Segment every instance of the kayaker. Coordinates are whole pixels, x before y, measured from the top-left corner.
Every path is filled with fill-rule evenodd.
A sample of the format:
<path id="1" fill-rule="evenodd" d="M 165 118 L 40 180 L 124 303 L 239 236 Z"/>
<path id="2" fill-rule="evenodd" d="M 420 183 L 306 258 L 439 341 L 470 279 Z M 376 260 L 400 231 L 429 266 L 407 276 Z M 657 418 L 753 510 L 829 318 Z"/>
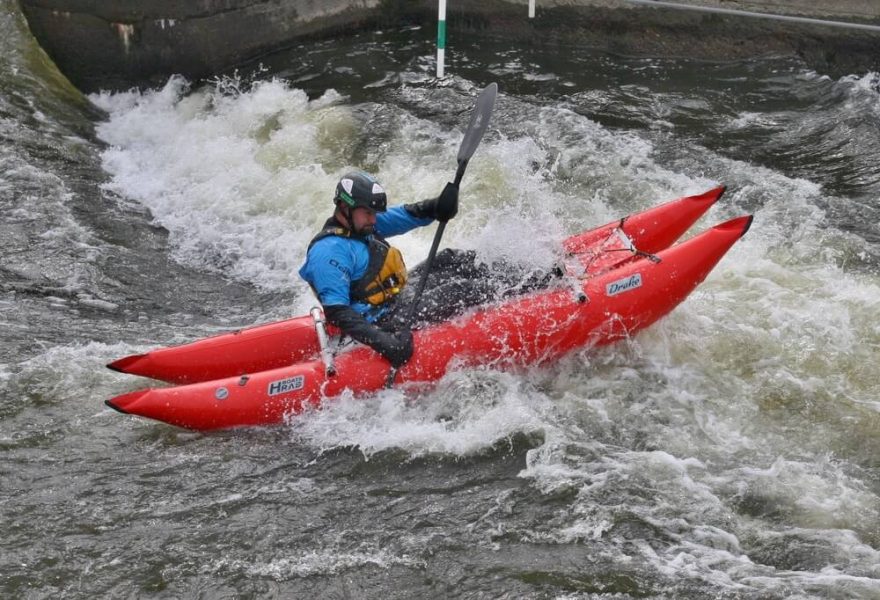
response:
<path id="1" fill-rule="evenodd" d="M 356 341 L 366 344 L 381 354 L 395 367 L 405 364 L 413 353 L 412 333 L 409 329 L 395 330 L 392 321 L 387 320 L 381 328 L 379 322 L 383 316 L 390 317 L 391 308 L 406 283 L 408 275 L 401 253 L 385 240 L 437 221 L 447 221 L 455 217 L 458 210 L 458 187 L 449 182 L 437 198 L 388 208 L 385 190 L 373 176 L 361 171 L 345 174 L 337 184 L 333 200 L 335 208 L 333 215 L 309 244 L 305 263 L 298 273 L 309 284 L 323 307 L 326 319 Z"/>

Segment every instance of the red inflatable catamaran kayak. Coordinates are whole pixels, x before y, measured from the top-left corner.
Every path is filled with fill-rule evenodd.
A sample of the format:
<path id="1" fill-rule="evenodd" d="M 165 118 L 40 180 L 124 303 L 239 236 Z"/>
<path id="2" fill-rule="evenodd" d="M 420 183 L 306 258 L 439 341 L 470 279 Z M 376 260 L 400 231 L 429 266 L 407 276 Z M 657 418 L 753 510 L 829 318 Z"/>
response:
<path id="1" fill-rule="evenodd" d="M 415 331 L 413 358 L 397 372 L 396 384 L 439 380 L 450 367 L 490 365 L 494 368 L 543 364 L 577 348 L 610 343 L 654 323 L 683 301 L 703 280 L 734 243 L 749 230 L 751 215 L 729 220 L 679 244 L 673 245 L 723 193 L 723 187 L 699 195 L 681 198 L 564 240 L 566 275 L 556 287 L 479 308 L 453 320 Z M 381 391 L 390 370 L 389 363 L 369 347 L 357 345 L 336 356 L 332 375 L 321 357 L 319 330 L 309 315 L 123 358 L 108 365 L 113 370 L 161 380 L 178 385 L 130 392 L 106 401 L 115 410 L 198 430 L 278 424 L 288 417 L 348 390 L 356 395 Z"/>

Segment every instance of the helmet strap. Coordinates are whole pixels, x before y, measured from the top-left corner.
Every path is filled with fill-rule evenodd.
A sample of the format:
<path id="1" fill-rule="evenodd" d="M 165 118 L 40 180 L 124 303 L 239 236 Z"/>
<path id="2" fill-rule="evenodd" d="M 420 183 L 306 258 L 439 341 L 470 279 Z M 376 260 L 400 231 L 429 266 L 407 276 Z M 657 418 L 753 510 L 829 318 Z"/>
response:
<path id="1" fill-rule="evenodd" d="M 372 230 L 368 232 L 356 231 L 353 216 L 353 212 L 355 208 L 342 201 L 337 201 L 337 206 L 341 215 L 347 220 L 347 228 L 353 236 L 363 236 L 371 234 Z"/>
<path id="2" fill-rule="evenodd" d="M 347 229 L 351 230 L 353 226 L 352 219 L 352 213 L 351 208 L 344 201 L 336 200 L 336 207 L 340 214 L 344 217 L 346 221 L 346 225 Z"/>

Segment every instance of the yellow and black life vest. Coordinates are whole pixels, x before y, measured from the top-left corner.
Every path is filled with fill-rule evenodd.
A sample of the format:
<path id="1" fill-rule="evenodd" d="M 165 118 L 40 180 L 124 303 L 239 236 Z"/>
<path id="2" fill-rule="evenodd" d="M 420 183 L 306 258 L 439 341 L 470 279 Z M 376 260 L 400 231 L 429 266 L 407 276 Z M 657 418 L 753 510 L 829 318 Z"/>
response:
<path id="1" fill-rule="evenodd" d="M 399 250 L 393 247 L 381 236 L 374 233 L 368 237 L 353 236 L 350 230 L 340 226 L 336 220 L 331 218 L 324 227 L 310 242 L 309 249 L 319 240 L 334 235 L 360 241 L 367 245 L 369 254 L 368 266 L 363 276 L 350 284 L 350 297 L 352 301 L 367 303 L 374 306 L 380 305 L 398 295 L 405 286 L 407 279 L 407 271 L 402 255 Z"/>

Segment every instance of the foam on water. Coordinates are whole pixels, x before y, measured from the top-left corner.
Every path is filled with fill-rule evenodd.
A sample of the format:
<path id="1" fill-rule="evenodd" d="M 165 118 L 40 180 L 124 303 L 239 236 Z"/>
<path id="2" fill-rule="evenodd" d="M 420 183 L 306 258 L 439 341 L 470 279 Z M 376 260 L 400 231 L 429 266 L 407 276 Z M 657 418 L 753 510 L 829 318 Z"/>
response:
<path id="1" fill-rule="evenodd" d="M 862 74 L 846 76 L 840 79 L 840 85 L 842 85 L 848 94 L 849 98 L 849 103 L 845 108 L 851 108 L 856 106 L 861 110 L 868 110 L 876 116 L 880 116 L 880 73 L 872 72 Z"/>
<path id="2" fill-rule="evenodd" d="M 332 109 L 333 93 L 311 104 L 303 93 L 273 81 L 257 85 L 251 93 L 233 93 L 219 87 L 188 94 L 185 81 L 173 78 L 163 89 L 142 95 L 137 93 L 92 97 L 95 102 L 111 113 L 111 120 L 98 128 L 98 134 L 112 146 L 104 154 L 104 166 L 114 177 L 109 187 L 121 195 L 138 200 L 151 210 L 155 219 L 169 231 L 179 260 L 272 289 L 291 285 L 297 258 L 289 249 L 304 247 L 306 233 L 318 227 L 318 215 L 298 202 L 333 189 L 333 177 L 320 166 L 322 151 L 334 152 L 320 143 L 327 126 L 342 136 L 347 116 Z"/>
<path id="3" fill-rule="evenodd" d="M 102 409 L 96 397 L 122 393 L 137 383 L 107 371 L 103 365 L 118 357 L 144 348 L 133 347 L 124 343 L 107 344 L 96 342 L 85 342 L 68 345 L 53 346 L 34 356 L 18 363 L 13 367 L 8 367 L 7 376 L 0 379 L 0 391 L 6 398 L 17 398 L 18 402 L 8 404 L 6 408 L 30 406 L 34 403 L 42 406 L 57 407 L 63 410 L 57 416 L 62 419 L 73 416 L 93 415 Z"/>
<path id="4" fill-rule="evenodd" d="M 354 398 L 347 396 L 327 403 L 323 409 L 292 419 L 292 432 L 296 439 L 325 450 L 342 447 L 356 447 L 367 457 L 392 449 L 402 449 L 413 457 L 432 454 L 462 457 L 481 453 L 517 434 L 537 435 L 543 438 L 552 435 L 552 422 L 544 412 L 553 410 L 546 398 L 521 379 L 510 374 L 490 371 L 454 372 L 426 396 L 422 393 L 410 396 L 397 389 L 386 391 L 373 398 Z"/>
<path id="5" fill-rule="evenodd" d="M 222 559 L 210 568 L 214 573 L 231 569 L 240 570 L 250 576 L 264 576 L 279 581 L 323 575 L 333 575 L 364 567 L 371 567 L 386 570 L 394 566 L 418 567 L 423 565 L 422 561 L 406 555 L 396 555 L 384 549 L 365 548 L 354 551 L 336 550 L 310 550 L 299 555 L 273 559 L 266 562 Z"/>
<path id="6" fill-rule="evenodd" d="M 0 202 L 5 206 L 4 223 L 0 226 L 7 252 L 4 268 L 28 283 L 54 286 L 59 292 L 80 293 L 89 288 L 97 276 L 96 264 L 101 244 L 96 240 L 91 232 L 74 218 L 70 204 L 72 193 L 60 176 L 27 161 L 11 148 L 0 148 L 0 164 L 3 168 L 3 174 L 0 178 Z"/>

